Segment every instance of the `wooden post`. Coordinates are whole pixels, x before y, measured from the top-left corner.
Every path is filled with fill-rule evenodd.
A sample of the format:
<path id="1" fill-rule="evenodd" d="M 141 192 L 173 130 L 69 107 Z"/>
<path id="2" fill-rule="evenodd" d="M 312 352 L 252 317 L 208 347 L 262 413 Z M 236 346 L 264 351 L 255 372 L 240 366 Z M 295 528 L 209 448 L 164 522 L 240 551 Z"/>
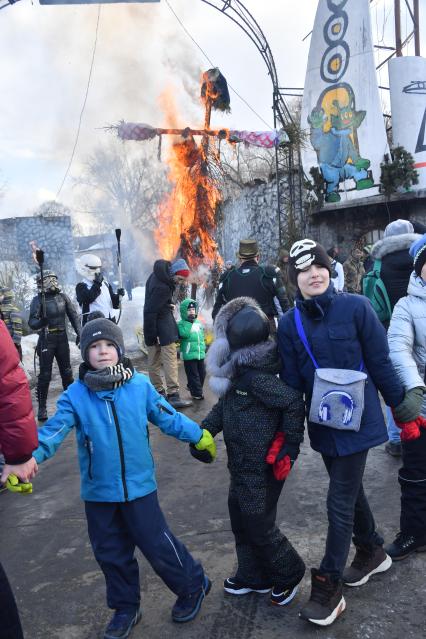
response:
<path id="1" fill-rule="evenodd" d="M 395 16 L 395 31 L 396 53 L 397 58 L 402 56 L 402 50 L 401 27 L 401 7 L 400 0 L 394 0 L 394 4 L 395 8 L 394 10 Z"/>

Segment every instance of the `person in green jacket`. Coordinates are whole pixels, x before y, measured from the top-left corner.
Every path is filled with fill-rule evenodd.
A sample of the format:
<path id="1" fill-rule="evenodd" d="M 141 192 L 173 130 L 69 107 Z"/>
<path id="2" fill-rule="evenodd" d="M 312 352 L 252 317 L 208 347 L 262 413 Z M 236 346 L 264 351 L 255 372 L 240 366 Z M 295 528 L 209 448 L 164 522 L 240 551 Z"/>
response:
<path id="1" fill-rule="evenodd" d="M 181 357 L 183 360 L 189 388 L 192 398 L 196 400 L 203 400 L 203 386 L 205 378 L 205 370 L 204 361 L 206 348 L 205 343 L 203 326 L 197 318 L 198 312 L 198 304 L 194 299 L 186 298 L 180 305 L 180 310 L 181 318 L 178 323 L 178 327 L 180 339 Z"/>

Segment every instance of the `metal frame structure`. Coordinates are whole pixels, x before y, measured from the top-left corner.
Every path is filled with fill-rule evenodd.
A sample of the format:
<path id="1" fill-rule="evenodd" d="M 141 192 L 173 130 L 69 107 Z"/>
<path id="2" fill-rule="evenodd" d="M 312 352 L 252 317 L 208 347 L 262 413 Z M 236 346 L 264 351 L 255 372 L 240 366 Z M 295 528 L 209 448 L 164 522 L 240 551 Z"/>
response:
<path id="1" fill-rule="evenodd" d="M 219 11 L 237 25 L 248 37 L 253 43 L 261 55 L 267 68 L 272 83 L 274 126 L 282 128 L 289 134 L 290 144 L 284 148 L 275 147 L 275 156 L 277 187 L 277 216 L 280 247 L 283 239 L 283 222 L 295 224 L 296 219 L 303 219 L 303 181 L 304 177 L 299 144 L 292 140 L 294 133 L 295 124 L 284 98 L 284 91 L 280 86 L 274 58 L 269 44 L 259 24 L 240 0 L 201 0 L 206 4 Z M 284 172 L 287 176 L 287 193 L 281 187 L 279 178 Z"/>

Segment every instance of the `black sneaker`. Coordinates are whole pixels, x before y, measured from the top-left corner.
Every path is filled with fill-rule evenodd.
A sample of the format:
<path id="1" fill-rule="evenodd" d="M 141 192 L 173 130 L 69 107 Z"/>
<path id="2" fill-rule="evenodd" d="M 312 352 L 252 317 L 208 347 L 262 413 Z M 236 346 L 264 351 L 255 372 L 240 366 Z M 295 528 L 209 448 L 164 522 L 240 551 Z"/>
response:
<path id="1" fill-rule="evenodd" d="M 274 587 L 271 592 L 271 603 L 274 605 L 283 606 L 291 602 L 297 593 L 298 589 L 298 584 L 295 586 L 283 589 Z"/>
<path id="2" fill-rule="evenodd" d="M 198 615 L 203 601 L 210 591 L 212 583 L 207 576 L 204 576 L 203 585 L 199 591 L 191 595 L 178 597 L 172 609 L 172 621 L 180 623 L 187 622 L 193 620 Z"/>
<path id="3" fill-rule="evenodd" d="M 421 538 L 399 532 L 396 537 L 393 543 L 386 547 L 386 551 L 393 561 L 399 561 L 404 559 L 415 552 L 422 552 L 426 551 L 426 536 L 422 536 Z"/>
<path id="4" fill-rule="evenodd" d="M 271 591 L 271 586 L 254 585 L 250 586 L 239 581 L 234 577 L 230 577 L 232 578 L 227 578 L 224 582 L 224 590 L 228 593 L 234 595 L 245 595 L 254 592 L 258 593 L 263 594 L 267 593 Z"/>
<path id="5" fill-rule="evenodd" d="M 385 551 L 382 546 L 376 546 L 372 548 L 360 546 L 356 546 L 356 552 L 350 567 L 345 570 L 343 574 L 343 581 L 345 585 L 353 587 L 363 585 L 368 582 L 369 578 L 375 574 L 387 571 L 392 566 L 392 559 Z"/>
<path id="6" fill-rule="evenodd" d="M 136 612 L 124 612 L 116 611 L 105 630 L 104 639 L 126 639 L 130 634 L 134 626 L 140 621 L 142 614 L 139 608 Z"/>
<path id="7" fill-rule="evenodd" d="M 192 401 L 183 399 L 180 397 L 179 393 L 175 393 L 167 395 L 167 400 L 170 404 L 172 406 L 177 409 L 180 408 L 188 407 L 192 405 Z"/>
<path id="8" fill-rule="evenodd" d="M 311 595 L 307 605 L 303 608 L 299 614 L 301 618 L 317 625 L 324 626 L 330 625 L 342 614 L 346 607 L 346 603 L 342 593 L 343 591 L 343 583 L 340 579 L 335 581 L 331 579 L 330 575 L 323 574 L 318 570 L 312 568 L 311 587 Z"/>
<path id="9" fill-rule="evenodd" d="M 399 442 L 391 442 L 389 441 L 385 446 L 385 451 L 390 455 L 394 457 L 401 457 L 401 443 Z"/>

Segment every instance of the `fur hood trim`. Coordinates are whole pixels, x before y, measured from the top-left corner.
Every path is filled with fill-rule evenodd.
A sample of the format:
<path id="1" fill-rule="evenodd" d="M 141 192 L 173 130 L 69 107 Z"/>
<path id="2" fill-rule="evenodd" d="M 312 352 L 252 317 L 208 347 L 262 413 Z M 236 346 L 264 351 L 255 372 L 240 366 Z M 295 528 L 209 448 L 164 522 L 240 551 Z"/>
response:
<path id="1" fill-rule="evenodd" d="M 406 249 L 408 250 L 413 242 L 419 239 L 421 235 L 413 233 L 407 233 L 399 235 L 387 237 L 384 238 L 375 243 L 371 251 L 371 255 L 373 259 L 382 259 L 385 255 Z"/>
<path id="2" fill-rule="evenodd" d="M 222 307 L 215 320 L 214 329 L 215 339 L 209 349 L 206 358 L 206 369 L 209 376 L 209 386 L 217 396 L 222 397 L 230 388 L 239 367 L 254 367 L 261 366 L 264 362 L 276 349 L 276 342 L 271 340 L 248 346 L 232 352 L 226 336 L 228 324 L 232 317 L 243 308 L 248 306 L 260 310 L 260 305 L 251 297 L 240 297 L 232 300 Z"/>

